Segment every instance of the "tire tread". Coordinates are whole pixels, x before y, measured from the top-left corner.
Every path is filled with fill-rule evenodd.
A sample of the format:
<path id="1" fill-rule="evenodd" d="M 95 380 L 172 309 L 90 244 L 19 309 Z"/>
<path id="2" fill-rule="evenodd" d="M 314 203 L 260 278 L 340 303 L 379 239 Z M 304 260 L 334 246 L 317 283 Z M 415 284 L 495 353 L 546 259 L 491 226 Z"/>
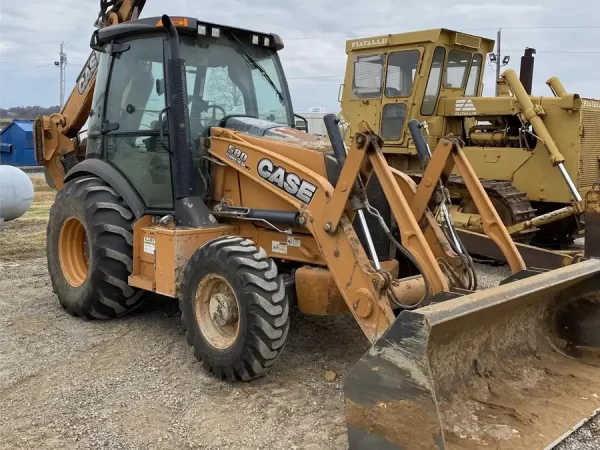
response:
<path id="1" fill-rule="evenodd" d="M 90 257 L 94 259 L 96 270 L 89 275 L 86 283 L 92 283 L 93 294 L 85 294 L 81 289 L 81 298 L 74 304 L 66 304 L 61 300 L 59 279 L 53 279 L 62 273 L 58 261 L 51 261 L 49 256 L 49 267 L 58 266 L 58 270 L 51 270 L 51 277 L 54 291 L 58 293 L 62 306 L 72 314 L 87 319 L 109 319 L 127 314 L 140 306 L 143 301 L 143 292 L 128 285 L 127 277 L 133 270 L 133 223 L 135 218 L 131 210 L 115 190 L 97 176 L 85 176 L 68 182 L 57 194 L 55 202 L 51 208 L 51 214 L 48 226 L 48 235 L 56 226 L 60 227 L 63 223 L 56 223 L 51 219 L 69 202 L 83 202 L 84 225 L 92 236 L 88 236 L 91 242 L 92 249 Z M 103 234 L 102 247 L 96 240 Z"/>
<path id="2" fill-rule="evenodd" d="M 256 246 L 251 240 L 232 236 L 224 236 L 211 241 L 194 254 L 184 270 L 182 278 L 182 288 L 192 280 L 194 271 L 205 257 L 214 257 L 223 260 L 241 282 L 244 291 L 250 300 L 247 306 L 248 326 L 245 347 L 239 360 L 230 366 L 221 366 L 204 362 L 204 366 L 217 378 L 226 378 L 231 381 L 241 380 L 246 381 L 259 377 L 278 359 L 284 348 L 289 329 L 289 308 L 282 277 L 277 274 L 277 267 L 262 248 Z M 188 344 L 195 347 L 194 353 L 197 359 L 202 360 L 201 344 L 197 343 L 191 329 L 195 324 L 195 317 L 188 317 L 185 311 L 190 309 L 184 304 L 194 300 L 182 295 L 180 299 L 180 308 L 182 312 L 182 322 Z"/>

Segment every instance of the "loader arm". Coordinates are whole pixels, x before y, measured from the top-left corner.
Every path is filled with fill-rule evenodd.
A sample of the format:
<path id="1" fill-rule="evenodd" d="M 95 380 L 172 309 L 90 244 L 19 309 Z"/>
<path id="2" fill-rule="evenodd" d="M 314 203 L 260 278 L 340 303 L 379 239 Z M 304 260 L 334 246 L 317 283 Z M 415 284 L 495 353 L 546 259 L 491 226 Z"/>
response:
<path id="1" fill-rule="evenodd" d="M 381 152 L 380 139 L 366 123 L 361 123 L 360 130 L 349 152 L 335 187 L 324 177 L 300 164 L 275 152 L 257 145 L 256 140 L 223 128 L 212 128 L 210 154 L 219 160 L 291 204 L 300 213 L 300 220 L 313 236 L 343 298 L 365 334 L 372 343 L 377 341 L 396 319 L 390 304 L 389 293 L 392 280 L 383 270 L 377 271 L 367 256 L 356 234 L 347 213 L 354 191 L 351 187 L 360 175 L 367 180 L 373 172 L 377 175 L 400 230 L 402 244 L 415 259 L 429 287 L 428 298 L 453 290 L 456 286 L 441 268 L 431 243 L 436 240 L 426 236 L 410 207 L 417 190 L 405 184 L 401 189 L 402 179 L 392 172 Z M 280 176 L 292 173 L 298 177 L 304 189 L 301 194 L 293 195 L 268 181 L 269 175 L 279 171 Z M 431 216 L 422 214 L 419 218 L 429 226 L 425 228 L 436 234 Z M 227 156 L 233 151 L 237 154 L 245 154 L 242 164 L 239 160 L 234 161 Z M 515 264 L 514 271 L 524 268 L 521 264 Z M 425 203 L 430 199 L 422 198 Z"/>
<path id="2" fill-rule="evenodd" d="M 79 149 L 78 135 L 89 116 L 96 79 L 98 62 L 96 51 L 92 50 L 77 79 L 76 84 L 62 110 L 49 116 L 40 116 L 35 119 L 33 130 L 36 162 L 45 168 L 47 181 L 59 190 L 63 187 L 65 174 L 69 166 L 65 167 L 64 158 L 68 155 L 75 157 L 84 155 L 78 155 Z M 101 0 L 100 12 L 95 25 L 101 28 L 137 19 L 145 4 L 146 0 Z"/>

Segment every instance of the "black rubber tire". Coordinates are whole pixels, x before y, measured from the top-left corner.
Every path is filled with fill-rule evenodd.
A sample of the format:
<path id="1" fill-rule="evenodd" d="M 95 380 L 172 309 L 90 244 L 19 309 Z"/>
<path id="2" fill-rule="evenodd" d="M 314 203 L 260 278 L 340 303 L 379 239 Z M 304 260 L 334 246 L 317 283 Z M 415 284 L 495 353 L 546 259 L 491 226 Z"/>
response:
<path id="1" fill-rule="evenodd" d="M 73 315 L 86 319 L 109 319 L 124 315 L 139 307 L 143 301 L 143 291 L 128 286 L 128 276 L 132 273 L 133 260 L 133 230 L 134 215 L 119 195 L 111 187 L 98 177 L 90 176 L 70 181 L 58 192 L 54 203 L 51 208 L 47 230 L 47 254 L 48 268 L 53 288 L 63 308 Z M 66 279 L 60 265 L 58 245 L 62 225 L 71 217 L 78 219 L 85 228 L 89 255 L 89 268 L 87 277 L 81 286 L 74 287 Z"/>
<path id="2" fill-rule="evenodd" d="M 194 356 L 203 363 L 203 367 L 219 379 L 226 378 L 231 381 L 247 381 L 263 375 L 276 361 L 284 349 L 289 329 L 289 302 L 282 277 L 278 274 L 277 267 L 272 259 L 268 258 L 264 250 L 258 247 L 250 240 L 238 237 L 226 236 L 208 242 L 196 251 L 187 263 L 183 273 L 180 292 L 180 308 L 182 312 L 182 322 L 188 344 L 194 347 Z M 204 337 L 196 318 L 195 297 L 200 281 L 209 274 L 219 275 L 229 283 L 237 299 L 239 311 L 239 330 L 235 339 L 228 348 L 219 349 L 211 345 Z"/>

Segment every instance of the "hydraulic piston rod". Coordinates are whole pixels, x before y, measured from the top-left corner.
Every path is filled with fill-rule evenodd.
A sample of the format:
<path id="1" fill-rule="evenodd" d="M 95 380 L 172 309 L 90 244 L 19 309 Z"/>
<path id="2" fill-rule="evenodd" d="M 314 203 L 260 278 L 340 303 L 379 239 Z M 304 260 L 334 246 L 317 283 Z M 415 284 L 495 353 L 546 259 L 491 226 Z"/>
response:
<path id="1" fill-rule="evenodd" d="M 552 164 L 557 166 L 571 193 L 576 201 L 581 201 L 582 199 L 576 187 L 564 166 L 564 159 L 542 119 L 515 71 L 510 69 L 501 74 L 518 101 L 524 117 L 533 127 L 536 133 L 541 139 L 550 155 Z"/>

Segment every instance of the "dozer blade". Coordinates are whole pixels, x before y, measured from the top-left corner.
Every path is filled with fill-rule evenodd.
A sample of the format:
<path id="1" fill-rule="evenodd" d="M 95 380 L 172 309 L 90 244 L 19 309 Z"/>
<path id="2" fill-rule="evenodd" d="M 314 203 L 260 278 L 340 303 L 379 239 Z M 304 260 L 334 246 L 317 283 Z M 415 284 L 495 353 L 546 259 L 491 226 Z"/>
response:
<path id="1" fill-rule="evenodd" d="M 543 449 L 551 446 L 577 424 L 594 413 L 600 406 L 600 259 L 589 260 L 411 311 L 403 311 L 386 333 L 349 372 L 344 383 L 349 444 L 351 449 Z"/>

